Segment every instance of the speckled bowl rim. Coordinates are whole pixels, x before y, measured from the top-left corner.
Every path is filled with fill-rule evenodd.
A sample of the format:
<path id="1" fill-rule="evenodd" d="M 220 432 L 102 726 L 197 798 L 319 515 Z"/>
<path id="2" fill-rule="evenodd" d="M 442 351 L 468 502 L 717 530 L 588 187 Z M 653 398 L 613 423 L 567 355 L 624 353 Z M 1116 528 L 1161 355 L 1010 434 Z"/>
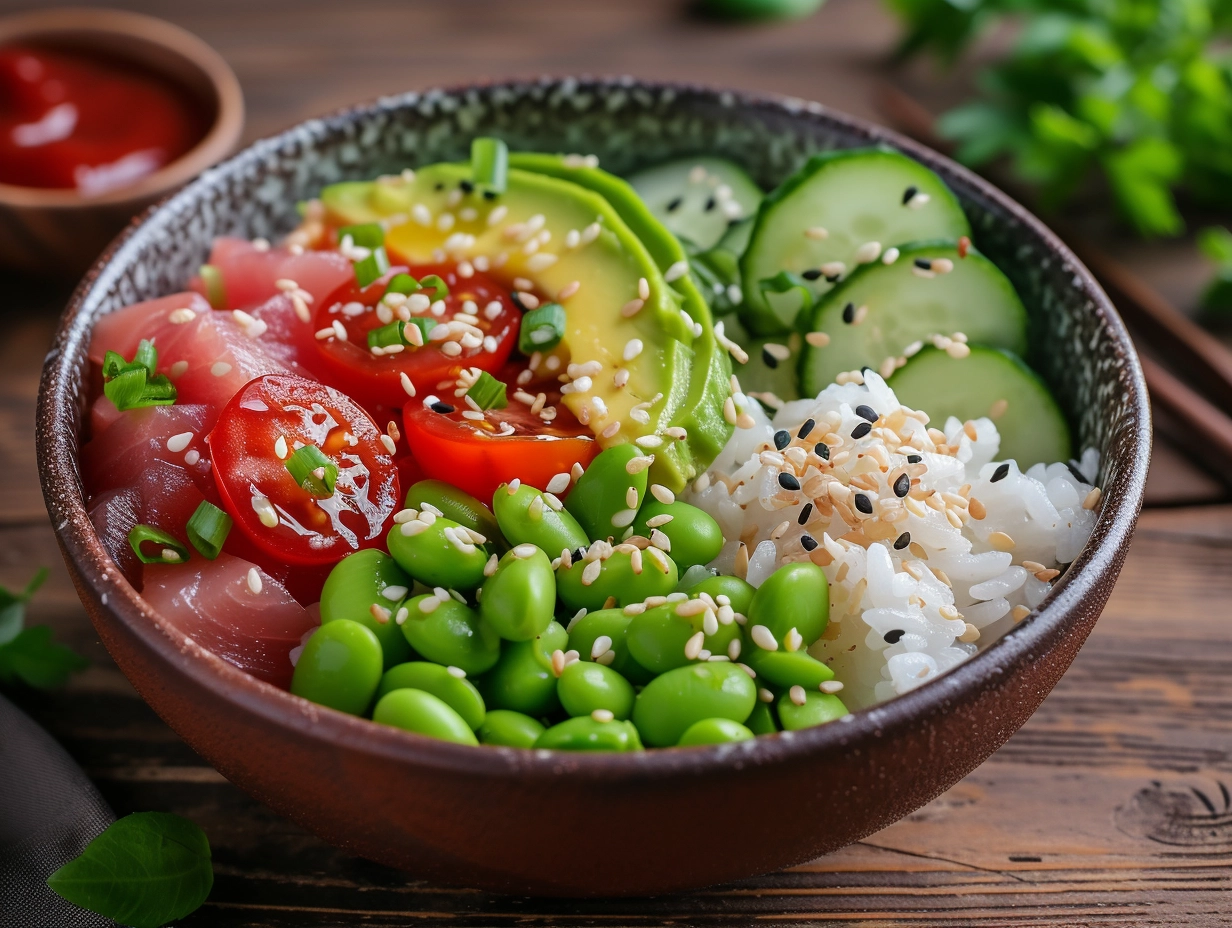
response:
<path id="1" fill-rule="evenodd" d="M 196 645 L 164 621 L 123 578 L 89 521 L 79 479 L 77 436 L 55 424 L 67 422 L 76 403 L 74 369 L 84 362 L 91 329 L 81 311 L 91 293 L 106 290 L 138 243 L 143 224 L 161 209 L 187 204 L 209 189 L 215 178 L 274 155 L 289 137 L 311 124 L 318 139 L 332 129 L 424 97 L 422 93 L 385 97 L 311 120 L 255 143 L 148 210 L 111 244 L 80 283 L 60 320 L 53 348 L 45 360 L 38 401 L 37 446 L 41 481 L 52 524 L 68 558 L 114 616 L 151 651 L 221 699 L 319 742 L 323 748 L 341 747 L 412 765 L 484 776 L 503 775 L 549 779 L 567 775 L 593 781 L 658 779 L 669 775 L 698 775 L 733 764 L 759 766 L 858 747 L 861 741 L 891 737 L 924 718 L 943 713 L 963 697 L 997 685 L 1005 667 L 1040 658 L 1073 631 L 1071 619 L 1086 597 L 1094 594 L 1129 542 L 1143 501 L 1151 438 L 1148 394 L 1138 358 L 1119 315 L 1090 272 L 1049 228 L 1009 197 L 957 163 L 897 133 L 815 103 L 787 97 L 718 90 L 693 84 L 584 77 L 475 83 L 425 92 L 451 94 L 595 80 L 631 87 L 703 94 L 733 100 L 737 107 L 814 120 L 871 144 L 887 143 L 982 196 L 1017 219 L 1072 273 L 1074 284 L 1090 302 L 1121 365 L 1122 405 L 1131 419 L 1132 438 L 1115 482 L 1106 488 L 1091 539 L 1036 611 L 993 645 L 951 671 L 913 691 L 829 725 L 761 737 L 734 745 L 660 749 L 624 754 L 594 754 L 455 745 L 384 726 L 311 703 L 249 675 Z"/>

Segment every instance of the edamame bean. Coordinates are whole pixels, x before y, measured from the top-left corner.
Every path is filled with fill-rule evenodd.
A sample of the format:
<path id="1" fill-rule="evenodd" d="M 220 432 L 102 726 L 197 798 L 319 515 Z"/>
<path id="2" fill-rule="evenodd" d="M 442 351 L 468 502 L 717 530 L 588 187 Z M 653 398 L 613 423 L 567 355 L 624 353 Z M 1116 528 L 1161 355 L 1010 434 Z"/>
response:
<path id="1" fill-rule="evenodd" d="M 829 609 L 828 582 L 822 569 L 809 562 L 784 564 L 761 584 L 748 608 L 748 627 L 763 626 L 768 628 L 782 649 L 789 631 L 794 627 L 802 639 L 803 647 L 807 647 L 820 638 L 828 623 Z"/>
<path id="2" fill-rule="evenodd" d="M 490 669 L 500 657 L 500 639 L 496 632 L 472 609 L 447 595 L 442 599 L 437 593 L 416 596 L 407 602 L 408 615 L 402 626 L 403 633 L 414 650 L 429 661 L 443 665 L 459 667 L 470 676 L 476 676 Z"/>
<path id="3" fill-rule="evenodd" d="M 382 697 L 374 709 L 372 721 L 441 740 L 470 745 L 479 745 L 475 734 L 459 714 L 444 701 L 425 691 L 409 688 L 395 689 Z"/>
<path id="4" fill-rule="evenodd" d="M 590 538 L 597 540 L 623 536 L 626 530 L 633 522 L 646 494 L 648 475 L 646 468 L 636 469 L 636 473 L 630 473 L 628 466 L 633 459 L 643 457 L 643 452 L 635 444 L 620 444 L 602 451 L 593 460 L 570 492 L 565 505 Z"/>
<path id="5" fill-rule="evenodd" d="M 623 752 L 643 750 L 638 731 L 633 724 L 627 721 L 616 721 L 600 722 L 589 716 L 579 716 L 550 727 L 538 737 L 534 745 L 535 749 L 547 749 L 569 751 L 598 751 Z"/>
<path id="6" fill-rule="evenodd" d="M 725 718 L 742 723 L 749 717 L 757 701 L 756 685 L 743 669 L 730 662 L 707 662 L 676 668 L 657 677 L 641 691 L 636 700 L 632 718 L 644 741 L 651 746 L 662 747 L 675 745 L 691 725 L 705 718 Z"/>
<path id="7" fill-rule="evenodd" d="M 481 744 L 522 748 L 532 748 L 539 736 L 545 731 L 545 727 L 535 719 L 522 713 L 510 710 L 494 710 L 487 713 L 483 723 L 476 733 Z"/>
<path id="8" fill-rule="evenodd" d="M 619 609 L 608 609 L 589 613 L 572 623 L 568 630 L 568 648 L 578 651 L 582 661 L 597 661 L 610 667 L 634 685 L 645 685 L 655 675 L 638 664 L 629 651 L 626 639 L 626 631 L 632 618 Z M 596 653 L 599 638 L 606 638 L 606 648 Z"/>
<path id="9" fill-rule="evenodd" d="M 719 623 L 713 610 L 701 609 L 693 605 L 701 600 L 684 600 L 653 607 L 633 617 L 626 631 L 626 642 L 633 659 L 653 673 L 660 674 L 685 665 L 703 656 L 702 651 L 709 651 L 711 655 L 730 655 L 728 650 L 732 641 L 741 638 L 740 626 L 733 621 L 726 624 Z M 714 630 L 713 634 L 705 635 L 708 623 Z M 700 644 L 694 640 L 698 634 L 703 635 Z"/>
<path id="10" fill-rule="evenodd" d="M 445 517 L 485 536 L 496 550 L 502 552 L 509 547 L 500 530 L 494 514 L 484 502 L 441 480 L 427 479 L 413 484 L 406 493 L 405 507 L 420 510 L 425 502 L 439 509 Z"/>
<path id="11" fill-rule="evenodd" d="M 723 575 L 704 580 L 687 591 L 692 596 L 697 597 L 703 592 L 707 593 L 713 598 L 723 595 L 728 597 L 729 604 L 735 613 L 747 616 L 756 590 L 752 585 L 737 577 L 729 575 Z"/>
<path id="12" fill-rule="evenodd" d="M 291 692 L 315 703 L 355 715 L 363 715 L 371 703 L 380 682 L 383 662 L 381 646 L 375 634 L 368 627 L 353 621 L 342 619 L 320 626 L 304 645 L 293 674 Z"/>
<path id="13" fill-rule="evenodd" d="M 790 697 L 790 692 L 782 694 L 777 704 L 778 713 L 783 729 L 792 731 L 819 725 L 836 720 L 850 714 L 838 696 L 812 691 L 805 691 L 805 705 L 796 705 Z"/>
<path id="14" fill-rule="evenodd" d="M 678 746 L 716 745 L 751 740 L 754 736 L 753 732 L 744 725 L 726 718 L 708 718 L 699 721 L 690 726 L 679 739 Z"/>
<path id="15" fill-rule="evenodd" d="M 808 690 L 816 690 L 819 684 L 834 679 L 834 674 L 830 667 L 803 651 L 790 652 L 782 648 L 776 651 L 768 651 L 746 641 L 743 647 L 741 660 L 753 668 L 765 685 L 784 687 L 799 685 Z"/>
<path id="16" fill-rule="evenodd" d="M 612 550 L 609 556 L 590 561 L 575 556 L 571 567 L 558 569 L 556 573 L 556 593 L 570 610 L 585 608 L 592 611 L 604 608 L 611 597 L 619 607 L 641 601 L 651 596 L 666 595 L 674 591 L 678 580 L 677 567 L 668 554 L 649 555 L 633 546 L 621 544 Z M 595 542 L 590 548 L 607 554 L 607 542 Z"/>
<path id="17" fill-rule="evenodd" d="M 511 495 L 508 484 L 501 484 L 494 493 L 492 507 L 502 533 L 511 545 L 527 543 L 536 545 L 554 558 L 562 551 L 588 546 L 590 540 L 570 511 L 552 509 L 541 490 L 522 483 Z"/>
<path id="18" fill-rule="evenodd" d="M 763 702 L 759 699 L 748 719 L 745 720 L 745 726 L 757 736 L 776 733 L 781 730 L 772 703 Z"/>
<path id="19" fill-rule="evenodd" d="M 384 672 L 377 693 L 378 700 L 396 689 L 410 688 L 424 691 L 442 700 L 458 713 L 472 730 L 478 729 L 485 719 L 485 704 L 478 690 L 471 681 L 462 676 L 460 668 L 448 668 L 439 664 L 422 661 L 413 661 L 397 665 Z"/>
<path id="20" fill-rule="evenodd" d="M 548 716 L 559 708 L 555 674 L 552 667 L 551 656 L 554 651 L 568 649 L 568 637 L 564 627 L 553 621 L 542 634 L 530 641 L 506 643 L 495 667 L 476 682 L 489 708 L 512 710 L 536 717 Z"/>
<path id="21" fill-rule="evenodd" d="M 495 573 L 484 582 L 480 599 L 480 614 L 501 637 L 511 641 L 526 641 L 543 632 L 553 619 L 556 602 L 556 581 L 551 562 L 540 548 L 528 544 L 519 544 L 505 554 L 498 564 Z"/>
<path id="22" fill-rule="evenodd" d="M 667 548 L 682 573 L 693 566 L 707 564 L 718 556 L 724 542 L 720 526 L 710 515 L 695 506 L 679 501 L 665 504 L 651 497 L 642 505 L 633 524 L 634 534 L 649 538 L 654 531 L 662 532 L 671 545 Z"/>
<path id="23" fill-rule="evenodd" d="M 334 566 L 326 580 L 320 596 L 321 622 L 325 624 L 341 619 L 355 621 L 369 628 L 380 641 L 386 669 L 411 658 L 411 650 L 399 627 L 393 619 L 406 598 L 412 581 L 393 559 L 378 549 L 365 549 L 349 555 Z"/>
<path id="24" fill-rule="evenodd" d="M 616 720 L 627 720 L 632 712 L 635 696 L 632 685 L 618 673 L 607 666 L 594 662 L 584 662 L 579 660 L 565 667 L 557 683 L 558 697 L 562 706 L 571 717 L 590 715 L 595 710 L 609 710 Z"/>
<path id="25" fill-rule="evenodd" d="M 438 586 L 466 592 L 476 588 L 485 580 L 483 570 L 490 554 L 470 531 L 452 520 L 435 515 L 428 511 L 421 511 L 416 519 L 394 524 L 386 538 L 390 554 L 402 569 L 427 586 Z"/>

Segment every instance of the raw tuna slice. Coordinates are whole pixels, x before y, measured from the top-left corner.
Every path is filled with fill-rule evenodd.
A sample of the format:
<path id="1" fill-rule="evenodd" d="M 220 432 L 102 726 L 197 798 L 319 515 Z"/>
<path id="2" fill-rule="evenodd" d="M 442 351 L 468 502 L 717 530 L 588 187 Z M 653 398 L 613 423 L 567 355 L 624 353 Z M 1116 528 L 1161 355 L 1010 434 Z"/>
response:
<path id="1" fill-rule="evenodd" d="M 133 552 L 128 540 L 129 534 L 133 527 L 142 521 L 141 514 L 143 507 L 140 491 L 135 487 L 107 491 L 92 500 L 87 513 L 105 549 L 116 563 L 121 572 L 133 587 L 140 590 L 142 583 L 142 565 Z"/>
<path id="2" fill-rule="evenodd" d="M 95 495 L 114 489 L 137 486 L 156 461 L 166 462 L 186 471 L 203 492 L 213 487 L 208 445 L 204 440 L 206 425 L 212 418 L 211 410 L 204 405 L 182 404 L 118 411 L 104 396 L 95 401 L 92 412 L 93 438 L 81 448 L 82 469 L 88 494 Z M 111 423 L 101 429 L 98 423 L 107 421 Z"/>
<path id="3" fill-rule="evenodd" d="M 311 321 L 305 322 L 299 318 L 291 300 L 284 294 L 278 294 L 256 307 L 248 310 L 252 317 L 264 324 L 265 330 L 261 336 L 262 344 L 266 351 L 290 368 L 309 372 L 312 377 L 320 378 L 320 354 L 315 337 L 315 330 Z"/>
<path id="4" fill-rule="evenodd" d="M 343 284 L 353 279 L 354 271 L 350 261 L 334 251 L 304 251 L 296 255 L 286 248 L 259 248 L 244 239 L 225 237 L 215 239 L 209 262 L 221 272 L 226 309 L 248 309 L 258 306 L 279 292 L 276 281 L 291 280 L 313 297 L 313 302 L 319 302 Z M 206 292 L 200 278 L 194 278 L 189 287 L 202 294 Z"/>
<path id="5" fill-rule="evenodd" d="M 213 562 L 199 557 L 180 565 L 146 565 L 143 596 L 156 610 L 184 634 L 227 661 L 256 677 L 283 688 L 289 687 L 293 669 L 289 653 L 300 644 L 304 635 L 319 621 L 293 598 L 283 585 L 250 562 L 223 553 Z M 259 583 L 250 582 L 250 572 L 255 569 Z"/>
<path id="6" fill-rule="evenodd" d="M 135 304 L 100 317 L 92 333 L 89 354 L 91 361 L 100 366 L 107 350 L 115 351 L 128 360 L 132 359 L 141 339 L 149 339 L 157 331 L 168 325 L 168 319 L 176 310 L 187 309 L 200 313 L 210 309 L 209 305 L 199 294 L 187 291 Z"/>

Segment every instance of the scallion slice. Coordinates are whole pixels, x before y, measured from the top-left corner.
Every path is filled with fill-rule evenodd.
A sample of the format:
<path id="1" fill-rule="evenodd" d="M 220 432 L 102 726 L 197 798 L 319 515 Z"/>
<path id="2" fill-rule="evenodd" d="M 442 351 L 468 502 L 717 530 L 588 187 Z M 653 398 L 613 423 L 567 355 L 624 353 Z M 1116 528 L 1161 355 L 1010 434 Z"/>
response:
<path id="1" fill-rule="evenodd" d="M 205 264 L 199 267 L 199 274 L 205 289 L 205 296 L 212 309 L 226 309 L 226 296 L 222 273 L 218 267 L 210 264 Z"/>
<path id="2" fill-rule="evenodd" d="M 186 527 L 186 533 L 194 548 L 206 558 L 212 560 L 217 558 L 234 522 L 226 512 L 207 501 L 203 500 L 189 520 Z"/>
<path id="3" fill-rule="evenodd" d="M 105 381 L 115 377 L 123 371 L 129 364 L 124 357 L 116 352 L 108 350 L 105 354 L 102 366 L 102 374 Z"/>
<path id="4" fill-rule="evenodd" d="M 106 352 L 102 367 L 104 382 L 104 394 L 120 411 L 156 405 L 170 405 L 175 403 L 177 396 L 176 389 L 166 375 L 154 374 L 157 364 L 157 352 L 152 342 L 142 339 L 139 345 L 133 362 L 128 362 L 120 355 L 113 351 Z"/>
<path id="5" fill-rule="evenodd" d="M 383 246 L 385 239 L 384 230 L 380 223 L 369 223 L 346 226 L 339 229 L 337 235 L 340 242 L 349 237 L 353 245 L 370 249 L 375 249 Z"/>
<path id="6" fill-rule="evenodd" d="M 399 273 L 391 279 L 386 289 L 386 294 L 390 293 L 409 294 L 421 289 L 420 283 L 412 276 L 406 273 Z"/>
<path id="7" fill-rule="evenodd" d="M 357 282 L 361 288 L 366 287 L 378 279 L 389 270 L 390 266 L 386 251 L 382 245 L 372 249 L 370 253 L 366 258 L 354 262 L 354 268 Z"/>
<path id="8" fill-rule="evenodd" d="M 496 193 L 502 193 L 506 191 L 508 171 L 508 148 L 504 141 L 491 137 L 481 137 L 473 140 L 471 147 L 471 163 L 474 183 Z"/>
<path id="9" fill-rule="evenodd" d="M 422 289 L 432 289 L 433 291 L 431 298 L 434 301 L 447 298 L 449 295 L 449 290 L 448 286 L 439 275 L 432 274 L 420 279 L 419 283 Z"/>
<path id="10" fill-rule="evenodd" d="M 157 371 L 158 354 L 153 342 L 143 338 L 140 342 L 134 357 L 132 364 L 138 364 L 144 367 L 152 377 Z"/>
<path id="11" fill-rule="evenodd" d="M 167 563 L 165 564 L 181 563 L 189 559 L 189 550 L 178 539 L 159 529 L 148 525 L 138 524 L 129 532 L 129 543 L 139 560 L 146 564 Z M 158 545 L 157 554 L 148 554 L 144 549 L 144 545 Z"/>
<path id="12" fill-rule="evenodd" d="M 498 380 L 487 371 L 483 371 L 475 382 L 467 391 L 466 396 L 472 400 L 482 409 L 499 409 L 507 407 L 506 384 Z"/>
<path id="13" fill-rule="evenodd" d="M 315 497 L 326 498 L 333 494 L 339 471 L 337 465 L 326 456 L 317 446 L 305 445 L 292 453 L 286 462 L 286 467 L 298 486 Z"/>
<path id="14" fill-rule="evenodd" d="M 376 347 L 384 348 L 394 345 L 405 345 L 406 343 L 403 337 L 403 329 L 406 323 L 399 320 L 386 325 L 370 330 L 367 336 L 367 341 L 369 348 Z"/>
<path id="15" fill-rule="evenodd" d="M 519 349 L 522 354 L 529 356 L 536 352 L 549 351 L 559 343 L 565 334 L 566 316 L 565 311 L 561 305 L 556 303 L 546 303 L 524 314 L 519 334 Z"/>
<path id="16" fill-rule="evenodd" d="M 435 319 L 428 317 L 413 317 L 405 324 L 415 326 L 419 328 L 421 333 L 421 340 L 423 344 L 427 344 L 429 335 L 438 323 Z M 404 340 L 411 344 L 405 337 L 405 326 L 402 331 Z"/>

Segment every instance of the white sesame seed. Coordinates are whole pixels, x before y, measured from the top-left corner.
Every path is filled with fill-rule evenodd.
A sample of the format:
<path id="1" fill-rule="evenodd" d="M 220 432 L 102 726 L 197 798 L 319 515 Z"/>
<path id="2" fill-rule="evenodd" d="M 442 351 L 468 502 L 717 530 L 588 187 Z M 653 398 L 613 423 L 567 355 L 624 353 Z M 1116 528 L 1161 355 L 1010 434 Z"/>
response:
<path id="1" fill-rule="evenodd" d="M 758 699 L 763 702 L 768 703 L 772 703 L 774 700 L 774 693 L 768 689 L 763 687 L 758 690 Z"/>
<path id="2" fill-rule="evenodd" d="M 450 664 L 446 669 L 448 674 L 455 679 L 465 679 L 467 675 L 465 671 L 461 668 Z"/>
<path id="3" fill-rule="evenodd" d="M 793 626 L 784 637 L 784 647 L 787 651 L 792 652 L 798 651 L 803 645 L 803 639 L 797 629 Z"/>
<path id="4" fill-rule="evenodd" d="M 836 694 L 844 689 L 844 684 L 837 680 L 829 680 L 819 684 L 819 690 L 824 693 L 831 694 Z"/>
<path id="5" fill-rule="evenodd" d="M 419 611 L 424 614 L 430 614 L 438 608 L 442 601 L 437 596 L 426 596 L 418 602 L 418 607 Z"/>
<path id="6" fill-rule="evenodd" d="M 797 706 L 804 706 L 807 700 L 806 694 L 802 686 L 798 685 L 793 685 L 789 691 L 789 699 Z"/>
<path id="7" fill-rule="evenodd" d="M 611 524 L 617 528 L 624 528 L 630 526 L 637 514 L 635 509 L 631 508 L 627 508 L 616 512 L 611 518 Z"/>
<path id="8" fill-rule="evenodd" d="M 561 288 L 557 295 L 557 299 L 562 302 L 567 300 L 578 292 L 580 288 L 580 281 L 575 280 Z"/>
<path id="9" fill-rule="evenodd" d="M 806 342 L 811 346 L 820 348 L 825 347 L 830 343 L 830 337 L 826 332 L 817 331 L 807 333 L 805 337 Z"/>
<path id="10" fill-rule="evenodd" d="M 268 528 L 273 528 L 279 526 L 279 516 L 273 504 L 266 498 L 262 496 L 253 496 L 251 503 L 252 507 L 257 514 L 259 519 L 264 526 Z"/>
<path id="11" fill-rule="evenodd" d="M 653 496 L 660 502 L 666 505 L 671 504 L 675 502 L 675 494 L 668 488 L 660 484 L 652 484 L 649 489 Z"/>
<path id="12" fill-rule="evenodd" d="M 741 656 L 742 644 L 740 638 L 736 637 L 730 642 L 727 649 L 727 654 L 731 661 L 735 661 Z"/>
<path id="13" fill-rule="evenodd" d="M 828 231 L 823 227 L 812 227 L 805 230 L 804 235 L 809 238 L 815 240 L 825 240 L 828 236 Z"/>
<path id="14" fill-rule="evenodd" d="M 171 312 L 168 317 L 168 321 L 174 324 L 184 324 L 192 321 L 196 318 L 196 314 L 191 308 L 180 308 Z"/>
<path id="15" fill-rule="evenodd" d="M 508 213 L 508 209 L 506 205 L 502 204 L 497 206 L 491 210 L 488 214 L 486 221 L 488 226 L 495 226 L 504 220 Z"/>
<path id="16" fill-rule="evenodd" d="M 588 244 L 598 238 L 602 228 L 598 222 L 594 222 L 585 227 L 582 231 L 580 237 L 580 244 Z"/>
<path id="17" fill-rule="evenodd" d="M 628 301 L 620 310 L 621 315 L 626 318 L 630 318 L 640 312 L 644 305 L 644 300 L 639 298 Z"/>
<path id="18" fill-rule="evenodd" d="M 406 372 L 400 372 L 400 379 L 401 385 L 405 393 L 410 397 L 416 397 L 416 392 L 415 387 Z"/>
<path id="19" fill-rule="evenodd" d="M 610 650 L 613 642 L 611 637 L 606 635 L 600 635 L 595 640 L 590 651 L 592 660 L 596 660 L 603 654 Z"/>
<path id="20" fill-rule="evenodd" d="M 601 437 L 609 439 L 615 436 L 620 430 L 621 424 L 619 420 L 615 420 L 602 430 Z"/>
<path id="21" fill-rule="evenodd" d="M 881 253 L 881 243 L 876 241 L 869 241 L 858 247 L 855 253 L 854 260 L 857 264 L 869 263 L 876 261 Z"/>
<path id="22" fill-rule="evenodd" d="M 644 347 L 642 340 L 637 338 L 632 338 L 626 344 L 623 351 L 623 360 L 627 362 L 632 360 L 639 356 L 642 352 Z"/>
<path id="23" fill-rule="evenodd" d="M 756 625 L 751 628 L 750 636 L 755 644 L 765 650 L 772 651 L 778 651 L 778 643 L 770 629 L 763 625 Z"/>
<path id="24" fill-rule="evenodd" d="M 193 439 L 193 432 L 189 431 L 177 434 L 169 438 L 166 443 L 167 450 L 172 453 L 178 453 L 184 450 Z"/>
<path id="25" fill-rule="evenodd" d="M 670 283 L 686 275 L 690 269 L 687 260 L 681 260 L 670 265 L 664 273 L 664 280 Z"/>
<path id="26" fill-rule="evenodd" d="M 548 492 L 554 493 L 558 493 L 562 492 L 569 487 L 571 480 L 570 474 L 566 472 L 555 474 L 548 483 L 546 488 Z"/>
<path id="27" fill-rule="evenodd" d="M 200 459 L 200 455 L 196 448 L 188 451 L 184 458 L 185 463 L 189 466 L 195 466 Z"/>
<path id="28" fill-rule="evenodd" d="M 608 723 L 614 720 L 614 713 L 608 709 L 599 708 L 592 711 L 591 716 L 594 721 L 601 723 Z"/>
<path id="29" fill-rule="evenodd" d="M 254 566 L 249 568 L 246 577 L 247 586 L 251 593 L 258 596 L 262 591 L 263 587 L 263 582 L 259 570 Z"/>
<path id="30" fill-rule="evenodd" d="M 684 649 L 684 654 L 688 660 L 696 660 L 703 648 L 704 642 L 704 632 L 698 631 L 688 639 Z"/>
<path id="31" fill-rule="evenodd" d="M 397 449 L 394 440 L 389 436 L 383 433 L 380 437 L 381 442 L 390 455 L 395 454 Z"/>
<path id="32" fill-rule="evenodd" d="M 232 364 L 222 361 L 217 361 L 211 366 L 210 371 L 213 376 L 218 377 L 222 377 L 228 374 L 232 369 Z"/>

